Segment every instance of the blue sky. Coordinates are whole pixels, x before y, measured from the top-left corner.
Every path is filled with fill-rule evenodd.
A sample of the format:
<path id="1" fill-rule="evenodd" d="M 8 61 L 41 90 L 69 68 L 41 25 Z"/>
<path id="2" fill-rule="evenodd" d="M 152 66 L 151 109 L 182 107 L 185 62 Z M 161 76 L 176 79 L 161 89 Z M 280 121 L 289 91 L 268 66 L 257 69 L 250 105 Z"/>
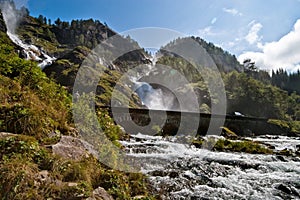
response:
<path id="1" fill-rule="evenodd" d="M 300 0 L 188 0 L 83 0 L 17 0 L 17 4 L 24 4 L 29 8 L 31 15 L 36 16 L 41 14 L 53 20 L 59 17 L 63 20 L 94 18 L 106 23 L 113 29 L 118 32 L 126 31 L 134 28 L 151 27 L 159 27 L 172 29 L 188 35 L 200 36 L 207 41 L 211 42 L 236 55 L 240 60 L 250 57 L 262 68 L 266 69 L 277 68 L 281 67 L 293 71 L 300 68 Z"/>

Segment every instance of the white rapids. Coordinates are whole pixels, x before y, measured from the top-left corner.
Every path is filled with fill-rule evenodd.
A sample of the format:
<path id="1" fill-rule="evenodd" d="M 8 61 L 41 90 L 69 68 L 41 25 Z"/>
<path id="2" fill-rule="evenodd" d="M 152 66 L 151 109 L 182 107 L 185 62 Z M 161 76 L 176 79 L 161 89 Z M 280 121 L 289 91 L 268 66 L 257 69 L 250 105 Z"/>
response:
<path id="1" fill-rule="evenodd" d="M 43 68 L 42 69 L 48 65 L 50 65 L 57 59 L 54 57 L 52 57 L 47 54 L 42 50 L 36 46 L 34 45 L 30 45 L 25 43 L 15 34 L 8 32 L 7 33 L 8 35 L 11 40 L 17 45 L 23 49 L 23 51 L 26 55 L 26 59 L 29 60 L 33 60 L 38 62 L 39 67 Z"/>
<path id="2" fill-rule="evenodd" d="M 203 149 L 198 149 L 190 145 L 179 143 L 180 138 L 172 137 L 163 138 L 158 136 L 148 136 L 141 134 L 137 134 L 128 141 L 121 142 L 126 148 L 128 155 L 140 159 L 144 163 L 142 167 L 142 172 L 148 175 L 151 183 L 160 195 L 161 194 L 163 199 L 263 199 L 300 199 L 300 158 L 275 155 L 265 155 L 240 153 L 214 152 Z M 280 137 L 273 143 L 294 143 L 297 138 Z M 253 140 L 259 140 L 264 137 L 260 137 Z"/>

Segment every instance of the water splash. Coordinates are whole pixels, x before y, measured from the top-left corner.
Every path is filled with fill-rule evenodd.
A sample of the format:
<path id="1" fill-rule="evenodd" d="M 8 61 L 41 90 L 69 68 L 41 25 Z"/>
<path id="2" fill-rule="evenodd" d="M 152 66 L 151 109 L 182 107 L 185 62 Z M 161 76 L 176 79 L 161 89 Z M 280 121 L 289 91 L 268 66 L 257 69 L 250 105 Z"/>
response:
<path id="1" fill-rule="evenodd" d="M 16 12 L 16 9 L 13 3 L 8 1 L 0 1 L 0 6 L 4 19 L 7 28 L 7 32 L 14 34 L 17 27 L 21 18 L 22 18 L 22 13 L 18 12 Z"/>
<path id="2" fill-rule="evenodd" d="M 143 82 L 137 81 L 143 77 L 149 77 L 151 72 L 155 71 L 156 67 L 155 67 L 159 57 L 157 55 L 153 55 L 150 59 L 152 63 L 147 65 L 148 68 L 143 72 L 139 74 L 138 73 L 136 77 L 131 77 L 131 81 L 135 84 L 134 86 L 134 90 L 138 95 L 142 102 L 147 108 L 157 110 L 168 110 L 172 109 L 174 103 L 175 97 L 172 93 L 168 93 L 159 88 L 155 89 L 150 84 L 146 82 Z"/>
<path id="3" fill-rule="evenodd" d="M 143 82 L 137 82 L 136 81 L 135 86 L 137 89 L 135 91 L 138 95 L 145 106 L 150 109 L 162 110 L 166 110 L 171 108 L 173 106 L 170 103 L 173 99 L 172 100 L 165 97 L 161 89 L 153 89 L 153 88 L 149 83 Z"/>
<path id="4" fill-rule="evenodd" d="M 22 41 L 15 32 L 20 20 L 22 19 L 23 15 L 23 14 L 18 11 L 14 8 L 13 4 L 7 1 L 5 1 L 0 3 L 0 7 L 2 12 L 3 18 L 7 28 L 7 34 L 12 41 L 18 46 L 21 47 L 23 56 L 28 60 L 33 60 L 38 62 L 39 67 L 43 68 L 42 69 L 46 66 L 50 65 L 57 59 L 54 57 L 50 57 L 47 53 L 36 46 L 31 44 L 27 44 Z"/>
<path id="5" fill-rule="evenodd" d="M 300 177 L 300 159 L 297 157 L 292 157 L 272 155 L 220 152 L 213 152 L 203 149 L 198 149 L 192 146 L 182 144 L 177 141 L 181 138 L 173 137 L 169 137 L 163 138 L 159 136 L 150 136 L 141 134 L 137 134 L 128 141 L 121 141 L 129 155 L 144 160 L 142 172 L 148 175 L 151 183 L 156 190 L 162 195 L 162 199 L 267 199 L 299 199 L 300 195 L 299 183 Z M 295 138 L 279 138 L 273 143 L 294 143 Z M 251 138 L 255 140 L 258 138 Z"/>

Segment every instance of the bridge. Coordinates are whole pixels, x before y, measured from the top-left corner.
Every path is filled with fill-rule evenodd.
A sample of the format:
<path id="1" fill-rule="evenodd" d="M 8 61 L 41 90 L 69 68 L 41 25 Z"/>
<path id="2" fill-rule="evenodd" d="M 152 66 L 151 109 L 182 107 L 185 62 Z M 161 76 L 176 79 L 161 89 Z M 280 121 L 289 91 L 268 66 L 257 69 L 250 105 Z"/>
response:
<path id="1" fill-rule="evenodd" d="M 288 131 L 268 122 L 269 119 L 265 118 L 254 117 L 233 115 L 224 115 L 190 112 L 166 110 L 152 110 L 145 108 L 133 108 L 115 107 L 103 106 L 99 108 L 103 108 L 108 109 L 111 116 L 117 124 L 121 125 L 127 132 L 135 134 L 139 132 L 143 133 L 144 132 L 156 135 L 158 132 L 163 135 L 188 134 L 206 135 L 210 129 L 210 134 L 215 134 L 211 132 L 211 128 L 218 134 L 220 131 L 221 125 L 228 128 L 240 136 L 247 136 L 271 134 L 274 135 L 287 135 Z M 194 127 L 196 122 L 196 128 Z"/>

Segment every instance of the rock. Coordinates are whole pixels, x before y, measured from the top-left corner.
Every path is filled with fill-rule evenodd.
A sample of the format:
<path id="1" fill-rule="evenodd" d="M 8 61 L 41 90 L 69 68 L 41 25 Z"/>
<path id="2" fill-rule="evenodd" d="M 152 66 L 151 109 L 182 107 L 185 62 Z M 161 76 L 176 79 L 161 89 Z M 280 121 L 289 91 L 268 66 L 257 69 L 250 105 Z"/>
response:
<path id="1" fill-rule="evenodd" d="M 2 12 L 0 12 L 0 31 L 5 32 L 7 32 L 7 30 L 2 14 Z"/>
<path id="2" fill-rule="evenodd" d="M 69 136 L 62 136 L 60 141 L 57 144 L 53 145 L 52 146 L 52 150 L 54 154 L 62 156 L 62 157 L 77 160 L 79 160 L 84 157 L 88 157 L 91 155 L 95 155 L 93 156 L 97 157 L 97 153 L 93 148 L 93 146 L 85 141 L 78 138 L 73 137 Z"/>
<path id="3" fill-rule="evenodd" d="M 71 182 L 67 183 L 67 186 L 70 187 L 74 187 L 78 186 L 78 183 L 74 182 Z"/>
<path id="4" fill-rule="evenodd" d="M 145 199 L 147 197 L 143 195 L 140 195 L 138 196 L 133 197 L 134 200 L 143 199 Z"/>
<path id="5" fill-rule="evenodd" d="M 237 139 L 238 137 L 235 133 L 226 127 L 221 127 L 222 130 L 221 135 L 222 136 L 228 139 Z"/>
<path id="6" fill-rule="evenodd" d="M 46 181 L 50 180 L 49 173 L 47 170 L 42 170 L 44 171 L 40 171 L 38 174 L 39 179 L 42 181 Z"/>
<path id="7" fill-rule="evenodd" d="M 277 155 L 276 158 L 281 161 L 283 162 L 287 162 L 287 160 L 281 155 Z"/>
<path id="8" fill-rule="evenodd" d="M 168 176 L 171 178 L 175 178 L 179 176 L 179 172 L 177 171 L 172 171 L 168 173 Z"/>
<path id="9" fill-rule="evenodd" d="M 0 139 L 3 138 L 14 136 L 17 136 L 17 134 L 10 133 L 6 132 L 0 132 Z"/>
<path id="10" fill-rule="evenodd" d="M 284 149 L 279 152 L 277 153 L 280 155 L 288 156 L 292 156 L 293 154 L 294 153 L 290 150 L 288 149 Z"/>
<path id="11" fill-rule="evenodd" d="M 153 171 L 149 174 L 152 176 L 158 176 L 162 177 L 167 176 L 167 172 L 166 172 L 162 170 L 157 170 Z"/>
<path id="12" fill-rule="evenodd" d="M 285 193 L 290 194 L 292 193 L 291 189 L 287 186 L 284 184 L 280 184 L 276 187 L 279 191 L 280 190 Z"/>
<path id="13" fill-rule="evenodd" d="M 109 194 L 107 192 L 104 188 L 100 187 L 99 187 L 93 191 L 92 196 L 86 199 L 87 200 L 113 200 L 113 197 Z"/>

